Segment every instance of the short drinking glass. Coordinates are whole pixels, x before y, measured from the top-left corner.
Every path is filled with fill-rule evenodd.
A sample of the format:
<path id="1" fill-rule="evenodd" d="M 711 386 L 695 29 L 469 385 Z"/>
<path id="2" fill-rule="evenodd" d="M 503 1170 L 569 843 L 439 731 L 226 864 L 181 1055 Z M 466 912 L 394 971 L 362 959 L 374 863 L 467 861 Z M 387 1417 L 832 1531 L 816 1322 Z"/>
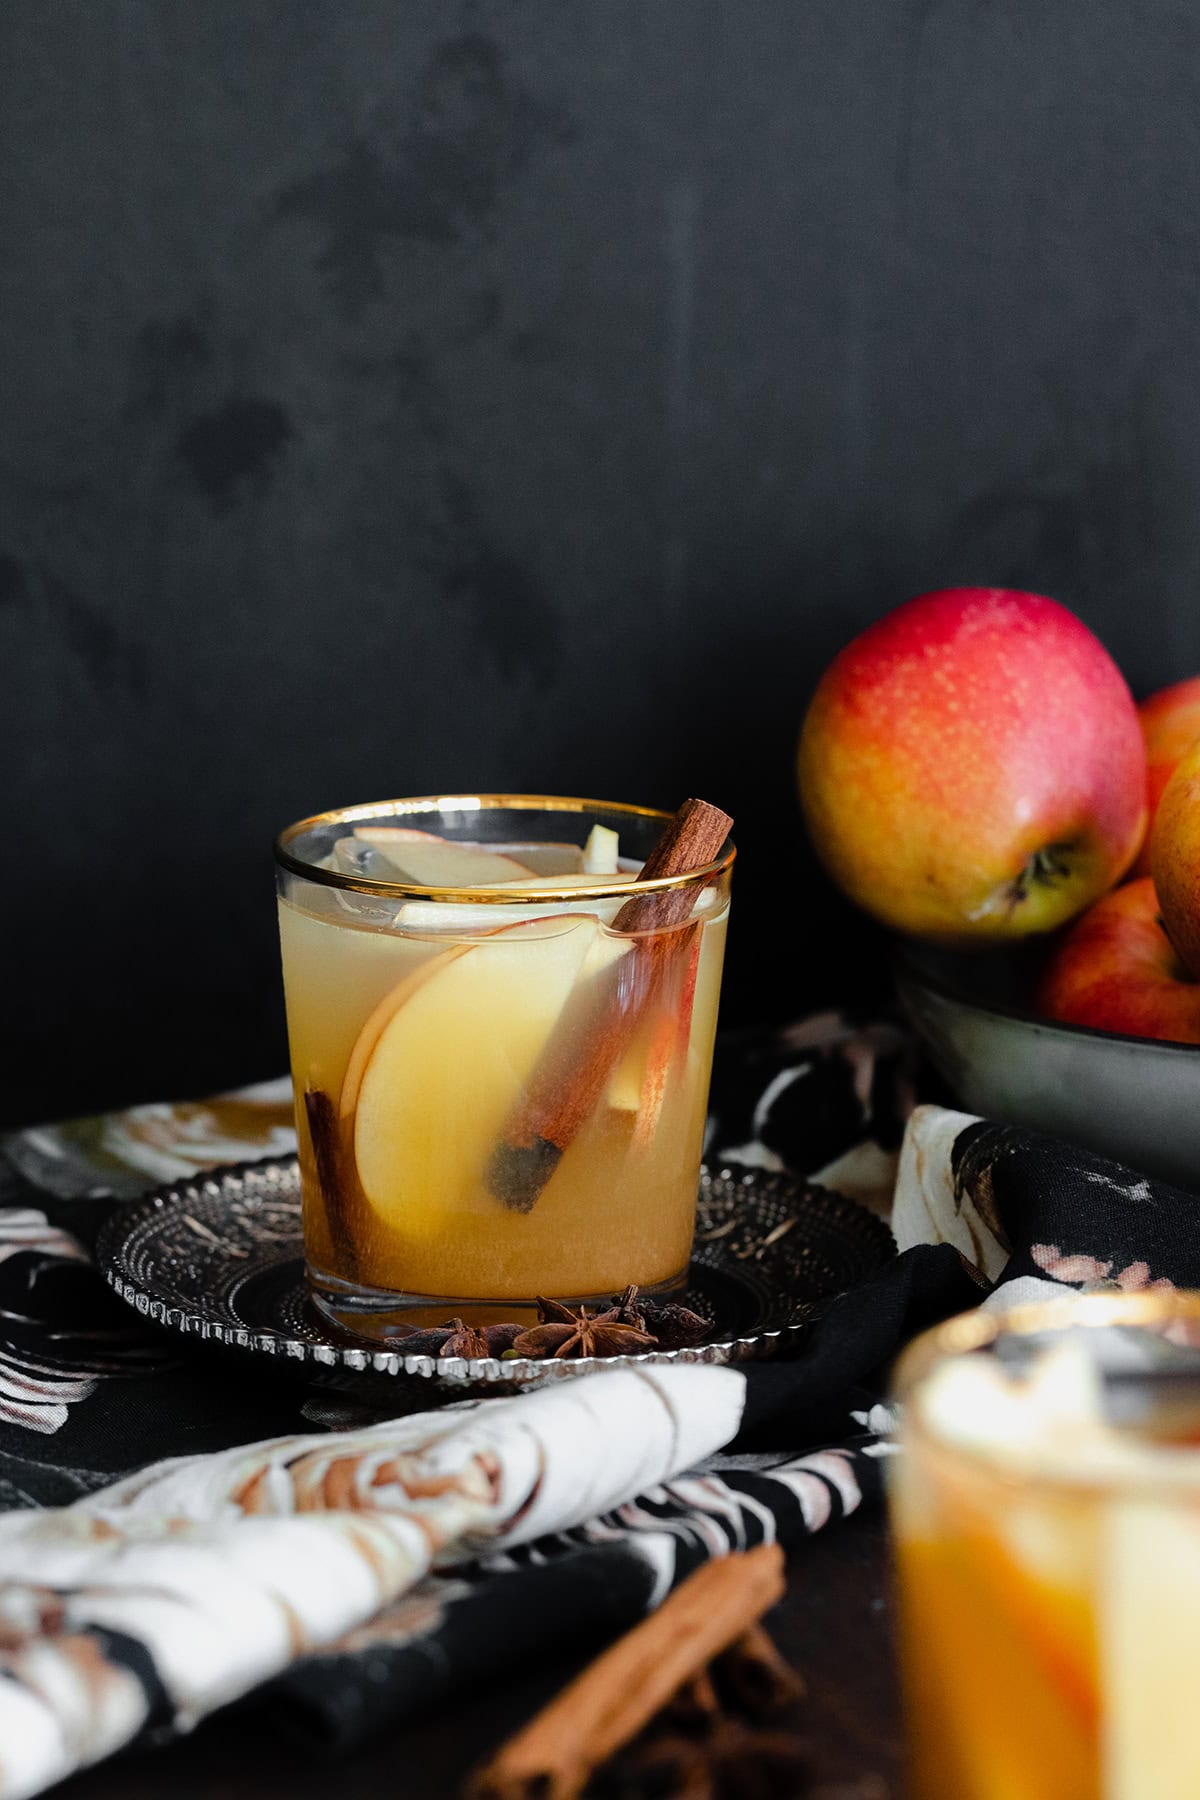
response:
<path id="1" fill-rule="evenodd" d="M 1161 1290 L 1127 1295 L 1103 1293 L 957 1318 L 918 1339 L 898 1366 L 897 1388 L 903 1411 L 900 1454 L 889 1461 L 891 1511 L 899 1585 L 902 1666 L 909 1724 L 912 1800 L 1190 1800 L 1200 1792 L 1200 1756 L 1191 1734 L 1200 1658 L 1200 1295 Z"/>
<path id="2" fill-rule="evenodd" d="M 319 1308 L 360 1335 L 383 1337 L 400 1325 L 442 1322 L 456 1312 L 478 1324 L 526 1316 L 540 1293 L 573 1302 L 606 1298 L 631 1282 L 653 1292 L 680 1284 L 690 1256 L 734 850 L 683 876 L 634 881 L 668 818 L 647 809 L 559 797 L 486 795 L 405 800 L 346 808 L 293 824 L 276 844 L 282 955 L 300 1154 L 309 1285 Z"/>

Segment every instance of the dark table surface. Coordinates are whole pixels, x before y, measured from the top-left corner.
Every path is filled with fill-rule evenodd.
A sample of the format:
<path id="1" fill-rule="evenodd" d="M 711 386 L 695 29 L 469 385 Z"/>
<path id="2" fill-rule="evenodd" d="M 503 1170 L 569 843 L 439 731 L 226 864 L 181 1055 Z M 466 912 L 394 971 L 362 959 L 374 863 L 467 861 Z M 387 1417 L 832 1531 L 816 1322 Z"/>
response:
<path id="1" fill-rule="evenodd" d="M 454 1800 L 468 1771 L 545 1702 L 576 1670 L 559 1656 L 553 1669 L 515 1674 L 498 1666 L 494 1687 L 397 1727 L 396 1734 L 334 1764 L 272 1732 L 262 1713 L 243 1706 L 211 1720 L 182 1742 L 118 1759 L 55 1790 L 65 1800 L 245 1800 L 426 1800 Z M 899 1800 L 902 1793 L 900 1714 L 894 1663 L 887 1546 L 882 1515 L 874 1510 L 831 1527 L 797 1549 L 791 1561 L 787 1596 L 768 1621 L 777 1643 L 805 1678 L 808 1694 L 785 1724 L 810 1744 L 808 1770 L 794 1800 Z"/>

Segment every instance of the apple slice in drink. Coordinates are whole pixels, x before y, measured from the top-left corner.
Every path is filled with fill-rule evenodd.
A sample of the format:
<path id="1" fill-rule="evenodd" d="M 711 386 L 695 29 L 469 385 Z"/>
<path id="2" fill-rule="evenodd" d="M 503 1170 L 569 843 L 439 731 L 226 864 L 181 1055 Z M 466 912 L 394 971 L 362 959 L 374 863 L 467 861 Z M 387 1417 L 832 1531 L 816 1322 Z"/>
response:
<path id="1" fill-rule="evenodd" d="M 552 892 L 562 889 L 630 884 L 636 880 L 636 871 L 617 871 L 608 872 L 572 872 L 555 875 L 526 876 L 518 880 L 501 879 L 475 884 L 485 888 L 501 887 L 518 889 L 529 893 Z"/>
<path id="2" fill-rule="evenodd" d="M 454 844 L 457 848 L 486 853 L 499 865 L 522 869 L 525 876 L 577 873 L 584 867 L 583 852 L 577 844 L 553 841 L 508 843 L 492 845 L 474 840 L 452 840 L 438 834 L 414 828 L 364 825 L 355 827 L 353 838 L 385 852 L 407 845 Z"/>
<path id="3" fill-rule="evenodd" d="M 447 842 L 443 835 L 410 827 L 360 825 L 354 828 L 354 837 L 363 841 L 383 845 L 405 843 Z"/>
<path id="4" fill-rule="evenodd" d="M 490 934 L 498 928 L 537 920 L 544 915 L 535 907 L 525 908 L 515 901 L 511 905 L 408 901 L 394 915 L 393 923 L 401 931 L 422 934 L 458 932 L 476 935 Z M 566 889 L 612 883 L 631 884 L 637 879 L 632 872 L 609 877 L 573 873 L 552 876 L 528 876 L 520 880 L 476 883 L 482 889 L 500 888 L 526 893 L 533 897 Z M 624 902 L 618 897 L 605 900 L 580 900 L 572 902 L 573 911 L 589 913 L 610 924 Z"/>
<path id="5" fill-rule="evenodd" d="M 334 854 L 344 860 L 383 863 L 379 878 L 407 882 L 418 886 L 460 888 L 528 880 L 530 869 L 497 850 L 429 837 L 418 842 L 414 833 L 387 834 L 384 828 L 375 828 L 369 837 L 358 832 L 349 840 L 338 840 Z"/>
<path id="6" fill-rule="evenodd" d="M 349 1136 L 353 1133 L 360 1090 L 369 1064 L 380 1039 L 395 1017 L 426 982 L 441 975 L 455 961 L 467 953 L 471 945 L 453 944 L 418 965 L 385 994 L 369 1015 L 355 1040 L 343 1077 L 338 1106 L 341 1129 Z"/>
<path id="7" fill-rule="evenodd" d="M 634 1134 L 634 1148 L 645 1147 L 654 1136 L 663 1107 L 672 1067 L 686 1068 L 701 947 L 701 928 L 693 923 L 689 933 L 690 944 L 681 945 L 678 955 L 686 957 L 677 1002 L 672 1010 L 658 1012 L 655 1019 L 655 1033 L 648 1062 L 641 1105 L 638 1112 Z"/>
<path id="8" fill-rule="evenodd" d="M 340 1105 L 343 1128 L 352 1139 L 360 1184 L 370 1206 L 400 1235 L 427 1239 L 446 1229 L 456 1210 L 496 1207 L 482 1185 L 485 1165 L 569 997 L 630 949 L 629 944 L 604 932 L 594 916 L 570 914 L 501 928 L 484 942 L 451 948 L 427 963 L 383 1001 L 365 1025 L 347 1068 Z"/>
<path id="9" fill-rule="evenodd" d="M 636 1030 L 628 1047 L 610 1077 L 605 1094 L 605 1102 L 610 1108 L 636 1116 L 642 1105 L 648 1077 L 648 1073 L 657 1035 L 659 1019 L 656 1011 L 643 1019 Z"/>
<path id="10" fill-rule="evenodd" d="M 525 866 L 531 874 L 546 876 L 580 872 L 583 867 L 583 852 L 578 844 L 547 840 L 539 842 L 515 841 L 498 846 L 508 855 Z"/>
<path id="11" fill-rule="evenodd" d="M 592 827 L 583 850 L 583 870 L 592 875 L 616 874 L 619 869 L 619 834 L 611 829 L 597 824 Z"/>
<path id="12" fill-rule="evenodd" d="M 609 1106 L 635 1113 L 633 1147 L 642 1148 L 653 1138 L 664 1104 L 672 1067 L 676 1060 L 684 1067 L 688 1051 L 701 946 L 701 928 L 693 922 L 675 954 L 685 961 L 678 987 L 669 975 L 664 990 L 639 1026 L 632 1043 L 611 1077 L 606 1096 Z"/>
<path id="13" fill-rule="evenodd" d="M 1103 1791 L 1124 1800 L 1192 1800 L 1197 1791 L 1196 1753 L 1190 1737 L 1191 1707 L 1195 1704 L 1196 1672 L 1200 1665 L 1200 1515 L 1182 1493 L 1172 1499 L 1123 1496 L 1109 1502 L 1097 1572 L 1100 1681 L 1103 1698 Z"/>

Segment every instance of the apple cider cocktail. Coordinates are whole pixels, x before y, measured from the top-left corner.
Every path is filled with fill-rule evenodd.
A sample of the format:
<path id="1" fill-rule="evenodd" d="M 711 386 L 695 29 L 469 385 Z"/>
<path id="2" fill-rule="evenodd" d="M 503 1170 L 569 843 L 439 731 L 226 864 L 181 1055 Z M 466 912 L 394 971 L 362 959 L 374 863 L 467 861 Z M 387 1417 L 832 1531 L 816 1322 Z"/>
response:
<path id="1" fill-rule="evenodd" d="M 277 845 L 280 932 L 300 1153 L 306 1252 L 312 1293 L 330 1315 L 361 1333 L 383 1335 L 435 1302 L 438 1321 L 467 1301 L 476 1322 L 512 1317 L 542 1294 L 576 1301 L 609 1296 L 631 1282 L 651 1291 L 680 1283 L 690 1255 L 733 860 L 725 815 L 692 801 L 708 815 L 685 872 L 662 875 L 664 833 L 680 835 L 666 815 L 603 804 L 496 795 L 408 801 L 346 809 L 294 825 Z"/>
<path id="2" fill-rule="evenodd" d="M 1157 1292 L 1124 1296 L 1095 1295 L 995 1314 L 967 1314 L 919 1338 L 900 1365 L 901 1454 L 889 1463 L 891 1508 L 899 1580 L 901 1656 L 909 1721 L 912 1800 L 1194 1800 L 1200 1785 L 1190 1728 L 1200 1647 L 1200 1295 Z"/>

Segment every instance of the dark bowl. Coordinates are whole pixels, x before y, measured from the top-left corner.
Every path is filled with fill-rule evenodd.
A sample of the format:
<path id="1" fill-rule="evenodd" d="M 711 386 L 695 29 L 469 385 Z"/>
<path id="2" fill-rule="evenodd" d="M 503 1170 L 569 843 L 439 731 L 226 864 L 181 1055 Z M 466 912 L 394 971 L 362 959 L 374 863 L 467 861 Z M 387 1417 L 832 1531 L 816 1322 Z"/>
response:
<path id="1" fill-rule="evenodd" d="M 1130 1036 L 1044 1020 L 1033 1014 L 1030 995 L 1046 949 L 1036 944 L 974 956 L 906 942 L 899 946 L 894 966 L 901 1000 L 930 1057 L 966 1111 L 1050 1133 L 1187 1188 L 1200 1187 L 1200 1047 Z"/>

